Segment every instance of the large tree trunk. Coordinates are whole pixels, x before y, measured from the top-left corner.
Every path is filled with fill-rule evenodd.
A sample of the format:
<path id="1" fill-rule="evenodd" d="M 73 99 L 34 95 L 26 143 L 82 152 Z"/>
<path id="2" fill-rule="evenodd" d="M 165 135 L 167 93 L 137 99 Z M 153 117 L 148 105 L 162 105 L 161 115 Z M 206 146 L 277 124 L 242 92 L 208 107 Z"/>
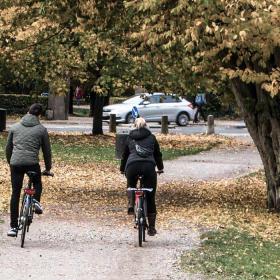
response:
<path id="1" fill-rule="evenodd" d="M 69 114 L 73 115 L 73 105 L 74 93 L 74 89 L 72 85 L 70 85 L 69 94 Z"/>
<path id="2" fill-rule="evenodd" d="M 94 106 L 96 98 L 96 93 L 92 92 L 90 92 L 90 110 L 89 117 L 93 117 Z"/>
<path id="3" fill-rule="evenodd" d="M 104 96 L 103 96 L 96 94 L 95 97 L 93 113 L 93 123 L 92 134 L 95 135 L 103 134 L 102 121 L 102 117 L 104 102 Z"/>
<path id="4" fill-rule="evenodd" d="M 279 144 L 280 140 L 280 99 L 278 96 L 272 97 L 259 86 L 261 85 L 247 84 L 238 79 L 234 79 L 232 82 L 232 87 L 235 97 L 243 115 L 249 132 L 260 154 L 264 167 L 266 177 L 267 189 L 267 205 L 269 209 L 274 209 L 280 212 L 280 148 Z"/>

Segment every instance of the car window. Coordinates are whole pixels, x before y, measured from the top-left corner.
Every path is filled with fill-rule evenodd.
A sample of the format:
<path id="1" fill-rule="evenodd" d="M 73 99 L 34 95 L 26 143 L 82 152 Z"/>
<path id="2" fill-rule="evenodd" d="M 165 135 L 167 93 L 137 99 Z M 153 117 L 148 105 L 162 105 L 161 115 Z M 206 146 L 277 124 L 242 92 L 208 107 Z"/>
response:
<path id="1" fill-rule="evenodd" d="M 141 97 L 140 96 L 137 96 L 130 98 L 124 101 L 123 104 L 133 104 L 137 105 L 141 102 L 143 101 Z"/>
<path id="2" fill-rule="evenodd" d="M 148 100 L 151 104 L 160 103 L 160 96 L 158 95 L 154 95 L 149 97 L 148 96 Z"/>
<path id="3" fill-rule="evenodd" d="M 164 96 L 161 96 L 161 102 L 164 103 L 172 103 L 181 102 L 180 98 L 177 96 L 168 95 Z"/>

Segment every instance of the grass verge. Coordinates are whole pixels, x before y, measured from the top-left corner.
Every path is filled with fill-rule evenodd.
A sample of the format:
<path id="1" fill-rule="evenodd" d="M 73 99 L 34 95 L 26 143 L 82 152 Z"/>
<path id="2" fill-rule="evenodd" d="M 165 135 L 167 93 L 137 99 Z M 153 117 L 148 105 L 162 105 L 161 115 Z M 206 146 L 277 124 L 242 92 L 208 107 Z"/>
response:
<path id="1" fill-rule="evenodd" d="M 213 147 L 209 146 L 207 147 L 193 147 L 182 149 L 173 149 L 163 148 L 162 150 L 163 160 L 170 160 L 175 159 L 182 156 L 193 155 L 200 153 L 200 152 L 209 150 Z"/>
<path id="2" fill-rule="evenodd" d="M 52 150 L 54 158 L 64 161 L 72 161 L 91 162 L 98 161 L 96 162 L 103 161 L 109 161 L 117 164 L 118 162 L 115 157 L 115 147 L 110 145 L 84 145 L 74 144 L 66 146 L 56 142 L 52 142 Z M 171 160 L 177 158 L 181 156 L 192 155 L 211 149 L 211 147 L 191 147 L 193 148 L 179 149 L 166 148 L 162 149 L 163 160 Z"/>
<path id="3" fill-rule="evenodd" d="M 86 108 L 80 108 L 74 107 L 73 112 L 75 116 L 82 117 L 89 117 L 90 110 Z"/>
<path id="4" fill-rule="evenodd" d="M 108 161 L 116 164 L 118 162 L 115 158 L 115 137 L 111 135 L 94 136 L 78 134 L 51 134 L 50 138 L 51 138 L 53 158 L 58 161 L 75 162 L 95 162 Z M 195 143 L 194 138 L 185 138 L 174 136 L 169 136 L 165 138 L 160 137 L 160 143 L 162 147 L 163 160 L 169 160 L 177 158 L 181 156 L 192 155 L 208 150 L 220 144 L 220 140 L 213 138 L 212 141 L 208 142 L 208 138 L 204 137 L 200 137 Z M 4 159 L 5 155 L 4 150 L 6 142 L 6 134 L 2 134 L 0 137 L 0 159 Z"/>
<path id="5" fill-rule="evenodd" d="M 193 251 L 189 251 L 182 256 L 181 260 L 181 264 L 184 270 L 195 272 L 200 272 L 206 275 L 212 276 L 216 279 L 229 279 L 233 280 L 246 279 L 280 279 L 280 246 L 278 242 L 266 241 L 259 237 L 253 236 L 245 232 L 240 232 L 235 229 L 225 229 L 227 230 L 212 231 L 202 235 L 202 244 L 200 248 Z"/>

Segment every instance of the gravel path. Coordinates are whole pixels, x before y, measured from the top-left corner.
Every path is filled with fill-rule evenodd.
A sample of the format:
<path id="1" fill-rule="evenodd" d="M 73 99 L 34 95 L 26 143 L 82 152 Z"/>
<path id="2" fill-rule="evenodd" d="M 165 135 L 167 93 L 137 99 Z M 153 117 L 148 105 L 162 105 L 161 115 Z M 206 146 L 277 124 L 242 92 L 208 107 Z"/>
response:
<path id="1" fill-rule="evenodd" d="M 240 150 L 223 150 L 215 149 L 195 155 L 181 157 L 178 159 L 165 162 L 165 173 L 161 175 L 160 180 L 166 182 L 170 181 L 195 180 L 217 180 L 227 178 L 232 178 L 244 175 L 257 170 L 263 167 L 257 148 L 251 147 L 249 148 L 244 148 Z"/>
<path id="2" fill-rule="evenodd" d="M 7 238 L 6 233 L 7 217 L 5 217 L 6 223 L 0 226 L 0 263 L 1 267 L 0 274 L 0 280 L 12 279 L 16 280 L 23 279 L 52 280 L 69 279 L 73 280 L 106 279 L 110 280 L 151 279 L 155 280 L 172 279 L 200 279 L 199 275 L 187 275 L 179 271 L 176 262 L 181 252 L 199 244 L 199 234 L 184 225 L 177 225 L 171 230 L 159 230 L 159 234 L 155 237 L 149 237 L 143 248 L 136 247 L 136 234 L 135 229 L 122 226 L 116 226 L 116 221 L 106 221 L 102 223 L 90 220 L 79 221 L 75 220 L 50 220 L 46 218 L 36 218 L 27 236 L 25 249 L 20 249 L 20 238 Z"/>
<path id="3" fill-rule="evenodd" d="M 159 234 L 154 237 L 148 237 L 143 249 L 136 247 L 136 231 L 131 227 L 120 225 L 116 219 L 104 220 L 102 216 L 97 220 L 81 219 L 81 217 L 54 218 L 51 220 L 47 213 L 41 217 L 36 217 L 27 236 L 26 248 L 20 249 L 20 238 L 7 238 L 6 233 L 8 226 L 8 216 L 1 217 L 5 221 L 0 226 L 0 280 L 8 279 L 19 280 L 33 279 L 40 280 L 92 280 L 129 280 L 133 279 L 154 280 L 173 279 L 171 280 L 203 279 L 198 275 L 188 275 L 179 270 L 179 257 L 182 251 L 194 248 L 199 244 L 199 232 L 189 227 L 186 221 L 175 221 L 171 229 L 158 228 Z M 227 150 L 214 150 L 197 155 L 185 157 L 165 163 L 165 169 L 166 173 L 160 176 L 159 181 L 185 180 L 192 179 L 200 180 L 225 178 L 239 176 L 260 168 L 262 164 L 256 150 L 252 148 L 248 148 L 239 151 Z"/>

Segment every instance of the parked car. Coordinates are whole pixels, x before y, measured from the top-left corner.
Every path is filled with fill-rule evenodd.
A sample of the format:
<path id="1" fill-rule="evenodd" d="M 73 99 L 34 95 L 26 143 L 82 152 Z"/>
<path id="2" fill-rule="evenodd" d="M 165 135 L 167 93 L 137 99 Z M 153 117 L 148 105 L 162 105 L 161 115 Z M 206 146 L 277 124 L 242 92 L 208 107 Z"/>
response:
<path id="1" fill-rule="evenodd" d="M 145 118 L 146 121 L 157 122 L 161 122 L 161 117 L 165 115 L 168 116 L 169 122 L 175 122 L 181 126 L 186 126 L 190 120 L 193 120 L 194 114 L 194 110 L 192 105 L 190 102 L 183 98 L 173 94 L 169 95 L 162 93 L 154 93 L 152 94 L 146 93 L 141 95 L 130 98 L 123 102 L 119 104 L 110 105 L 103 108 L 103 120 L 108 121 L 110 117 L 110 114 L 116 114 L 116 118 L 117 122 L 122 123 L 132 123 L 134 119 L 131 112 L 133 107 L 136 106 L 139 112 L 140 116 Z"/>

